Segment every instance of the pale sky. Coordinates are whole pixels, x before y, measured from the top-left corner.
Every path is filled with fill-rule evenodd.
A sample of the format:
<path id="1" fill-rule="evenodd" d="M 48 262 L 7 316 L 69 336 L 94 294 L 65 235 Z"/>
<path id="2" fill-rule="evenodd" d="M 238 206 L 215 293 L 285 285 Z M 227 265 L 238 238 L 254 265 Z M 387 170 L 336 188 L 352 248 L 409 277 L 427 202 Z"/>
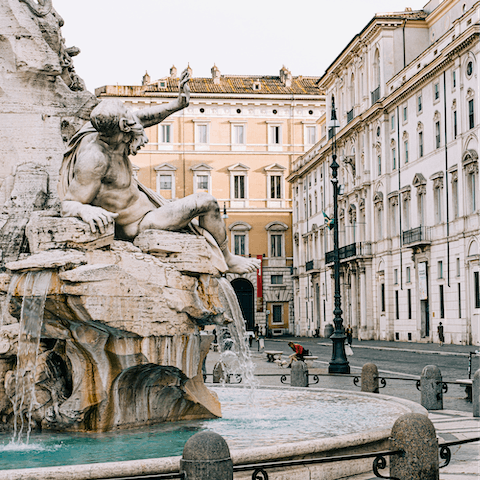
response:
<path id="1" fill-rule="evenodd" d="M 93 92 L 95 88 L 106 84 L 139 85 L 146 70 L 153 80 L 169 75 L 170 66 L 175 65 L 180 73 L 190 62 L 194 77 L 211 77 L 210 69 L 215 63 L 222 74 L 251 75 L 277 75 L 284 64 L 294 75 L 321 76 L 329 65 L 355 35 L 360 32 L 376 13 L 402 11 L 408 6 L 417 11 L 426 4 L 427 0 L 176 0 L 83 0 L 79 2 L 72 0 L 53 0 L 54 7 L 66 22 L 62 30 L 67 46 L 78 46 L 82 53 L 74 59 L 76 71 L 86 82 L 88 89 Z"/>

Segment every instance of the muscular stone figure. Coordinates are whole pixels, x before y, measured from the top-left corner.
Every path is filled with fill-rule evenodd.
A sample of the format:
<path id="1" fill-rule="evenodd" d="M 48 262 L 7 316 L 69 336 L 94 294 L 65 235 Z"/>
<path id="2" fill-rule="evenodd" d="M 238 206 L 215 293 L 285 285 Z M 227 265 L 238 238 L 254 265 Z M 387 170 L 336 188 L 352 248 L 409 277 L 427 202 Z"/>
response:
<path id="1" fill-rule="evenodd" d="M 120 100 L 103 100 L 91 113 L 91 119 L 71 140 L 60 171 L 59 194 L 62 201 L 62 215 L 80 218 L 89 224 L 92 231 L 104 231 L 106 225 L 115 221 L 116 235 L 124 240 L 132 240 L 140 233 L 148 229 L 183 230 L 193 218 L 199 217 L 199 225 L 211 234 L 221 249 L 230 272 L 239 274 L 255 271 L 259 266 L 259 260 L 232 255 L 227 248 L 227 234 L 217 201 L 209 194 L 197 193 L 164 205 L 158 208 L 133 179 L 132 168 L 128 155 L 135 155 L 148 140 L 143 129 L 157 124 L 173 113 L 188 106 L 190 94 L 188 72 L 184 71 L 180 79 L 179 97 L 168 104 L 143 109 L 133 113 Z"/>

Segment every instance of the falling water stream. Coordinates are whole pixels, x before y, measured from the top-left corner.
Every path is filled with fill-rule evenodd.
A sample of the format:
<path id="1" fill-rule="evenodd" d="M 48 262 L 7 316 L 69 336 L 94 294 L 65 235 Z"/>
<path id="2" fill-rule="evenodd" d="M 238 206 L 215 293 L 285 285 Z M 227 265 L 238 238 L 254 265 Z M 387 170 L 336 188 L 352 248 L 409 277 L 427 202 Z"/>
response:
<path id="1" fill-rule="evenodd" d="M 13 400 L 14 420 L 14 430 L 11 442 L 15 444 L 24 442 L 28 444 L 31 432 L 32 412 L 36 402 L 35 395 L 35 378 L 40 339 L 43 321 L 45 302 L 52 276 L 52 271 L 28 272 L 25 277 L 18 338 L 17 365 L 15 375 L 15 395 Z"/>
<path id="2" fill-rule="evenodd" d="M 256 384 L 254 373 L 255 366 L 251 358 L 250 351 L 248 347 L 246 334 L 245 323 L 241 309 L 235 292 L 229 281 L 222 276 L 219 280 L 219 285 L 224 302 L 224 306 L 227 310 L 227 316 L 231 317 L 232 322 L 228 326 L 228 335 L 222 335 L 220 339 L 221 354 L 220 360 L 225 366 L 227 375 L 240 375 L 242 378 L 242 383 L 248 387 L 253 391 Z"/>

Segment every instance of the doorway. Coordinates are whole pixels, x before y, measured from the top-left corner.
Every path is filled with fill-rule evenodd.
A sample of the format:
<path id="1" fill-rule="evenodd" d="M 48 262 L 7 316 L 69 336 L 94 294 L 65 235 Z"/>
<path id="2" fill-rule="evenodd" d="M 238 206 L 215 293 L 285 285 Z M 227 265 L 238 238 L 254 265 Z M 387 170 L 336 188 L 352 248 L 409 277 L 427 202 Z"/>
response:
<path id="1" fill-rule="evenodd" d="M 231 284 L 235 292 L 245 321 L 245 326 L 247 331 L 253 331 L 255 326 L 254 305 L 254 288 L 251 282 L 243 278 L 237 278 L 232 281 Z"/>

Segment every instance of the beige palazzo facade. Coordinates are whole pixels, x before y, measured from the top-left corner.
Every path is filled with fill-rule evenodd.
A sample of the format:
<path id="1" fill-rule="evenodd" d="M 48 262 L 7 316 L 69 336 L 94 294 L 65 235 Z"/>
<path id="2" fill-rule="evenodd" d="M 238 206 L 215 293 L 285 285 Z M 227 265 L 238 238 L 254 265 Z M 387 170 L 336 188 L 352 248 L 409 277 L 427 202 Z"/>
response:
<path id="1" fill-rule="evenodd" d="M 327 125 L 331 118 L 331 100 L 333 96 L 340 125 L 334 137 L 332 129 L 293 164 L 289 180 L 293 190 L 294 292 L 298 334 L 311 336 L 318 327 L 323 335 L 326 324 L 333 324 L 333 231 L 329 229 L 323 212 L 330 218 L 334 209 L 331 176 L 332 149 L 336 143 L 341 189 L 338 212 L 342 305 L 344 325 L 350 324 L 357 338 L 425 342 L 438 342 L 437 327 L 442 322 L 447 343 L 480 345 L 480 196 L 478 171 L 480 26 L 479 21 L 480 2 L 472 0 L 431 0 L 420 10 L 376 15 L 350 42 L 327 69 L 317 84 L 326 94 L 326 116 L 320 121 Z"/>
<path id="2" fill-rule="evenodd" d="M 286 180 L 296 158 L 310 149 L 322 135 L 318 122 L 325 112 L 325 97 L 317 84 L 318 78 L 295 76 L 284 66 L 276 76 L 255 76 L 223 75 L 215 65 L 209 78 L 196 78 L 190 68 L 191 101 L 189 107 L 172 115 L 159 125 L 146 130 L 150 142 L 141 152 L 131 159 L 134 164 L 135 174 L 141 182 L 170 201 L 197 192 L 209 192 L 218 199 L 221 209 L 225 213 L 231 250 L 237 254 L 262 258 L 262 268 L 257 274 L 228 275 L 236 291 L 246 318 L 247 327 L 252 330 L 257 324 L 263 333 L 280 335 L 294 332 L 292 271 L 293 267 L 291 186 Z M 119 98 L 134 110 L 169 102 L 178 95 L 179 72 L 172 66 L 169 76 L 153 81 L 146 73 L 141 86 L 109 85 L 97 88 L 95 93 L 100 98 Z"/>

